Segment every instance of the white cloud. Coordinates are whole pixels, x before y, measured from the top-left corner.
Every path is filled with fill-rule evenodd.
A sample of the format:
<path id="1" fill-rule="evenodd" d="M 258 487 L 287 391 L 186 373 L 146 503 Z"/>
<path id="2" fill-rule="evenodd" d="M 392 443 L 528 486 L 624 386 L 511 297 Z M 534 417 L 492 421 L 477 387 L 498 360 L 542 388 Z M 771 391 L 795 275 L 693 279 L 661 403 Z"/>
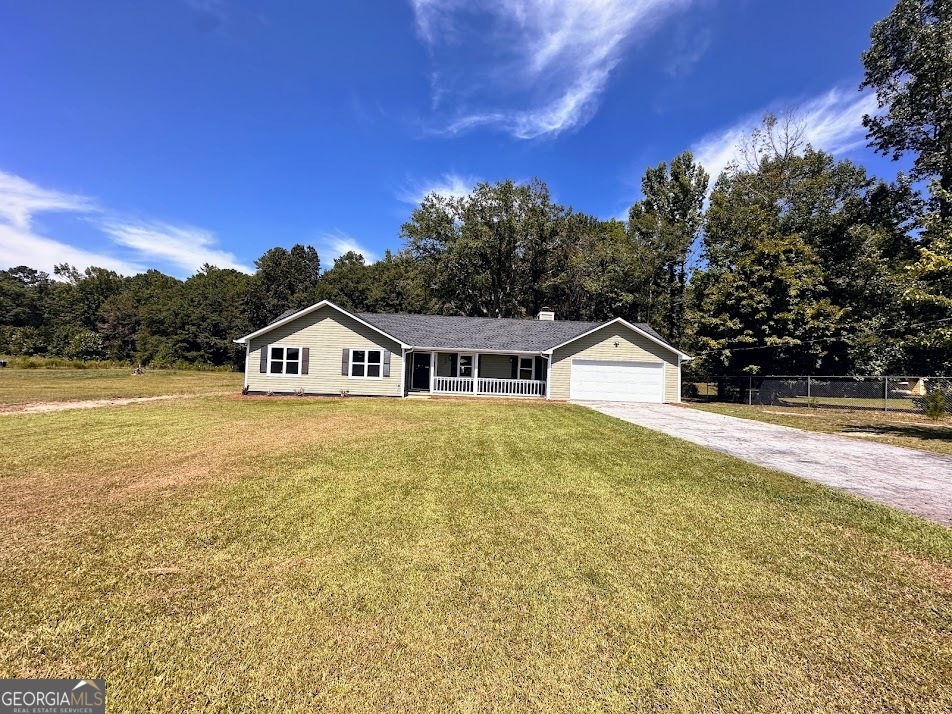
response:
<path id="1" fill-rule="evenodd" d="M 668 13 L 689 6 L 693 0 L 412 0 L 418 34 L 429 50 L 435 67 L 431 80 L 436 110 L 449 103 L 453 108 L 444 119 L 443 131 L 454 135 L 483 125 L 498 128 L 518 138 L 529 139 L 563 132 L 586 123 L 597 109 L 598 101 L 627 46 L 635 39 L 650 33 Z"/>
<path id="2" fill-rule="evenodd" d="M 707 52 L 711 45 L 713 34 L 709 27 L 693 34 L 681 32 L 677 35 L 674 52 L 665 69 L 668 74 L 673 77 L 682 77 L 690 73 L 692 69 L 696 66 Z"/>
<path id="3" fill-rule="evenodd" d="M 877 110 L 875 95 L 835 88 L 821 95 L 794 106 L 792 110 L 804 127 L 803 141 L 819 149 L 835 154 L 841 154 L 864 145 L 866 141 L 862 119 L 865 114 L 874 114 Z M 765 113 L 783 111 L 783 107 L 775 105 L 754 114 L 750 114 L 726 129 L 706 135 L 691 147 L 695 158 L 710 174 L 712 183 L 729 164 L 738 159 L 740 142 L 760 125 Z"/>
<path id="4" fill-rule="evenodd" d="M 46 212 L 88 213 L 96 210 L 94 202 L 87 197 L 43 188 L 16 175 L 0 171 L 0 221 L 21 229 L 29 229 L 33 214 Z"/>
<path id="5" fill-rule="evenodd" d="M 362 255 L 366 263 L 370 264 L 376 261 L 376 257 L 372 252 L 360 245 L 356 239 L 348 234 L 340 231 L 322 233 L 318 241 L 319 254 L 322 260 L 322 266 L 326 269 L 330 268 L 333 260 L 349 252 L 354 252 Z"/>
<path id="6" fill-rule="evenodd" d="M 78 248 L 37 234 L 30 230 L 0 222 L 0 255 L 3 261 L 0 265 L 0 269 L 24 265 L 51 273 L 56 264 L 67 263 L 81 269 L 91 266 L 106 268 L 125 275 L 130 275 L 146 271 L 144 266 L 118 258 Z"/>
<path id="7" fill-rule="evenodd" d="M 475 185 L 480 182 L 478 178 L 453 173 L 445 173 L 435 180 L 415 183 L 405 187 L 398 192 L 399 200 L 418 207 L 427 195 L 434 193 L 447 197 L 456 198 L 468 196 Z"/>
<path id="8" fill-rule="evenodd" d="M 241 264 L 233 254 L 215 247 L 216 239 L 211 232 L 191 226 L 175 226 L 163 223 L 147 223 L 112 221 L 107 221 L 100 226 L 116 243 L 136 251 L 146 257 L 154 258 L 182 269 L 189 273 L 197 271 L 201 266 L 207 263 L 219 268 L 229 268 L 248 273 L 253 273 L 253 269 Z"/>
<path id="9" fill-rule="evenodd" d="M 95 202 L 84 196 L 44 188 L 16 175 L 0 171 L 0 254 L 0 269 L 24 265 L 49 272 L 58 264 L 67 263 L 82 268 L 94 265 L 126 274 L 140 272 L 144 269 L 133 262 L 75 247 L 42 235 L 33 226 L 35 215 L 46 213 L 89 214 L 98 211 Z"/>
<path id="10" fill-rule="evenodd" d="M 155 261 L 175 267 L 189 275 L 207 262 L 219 267 L 251 272 L 250 268 L 240 264 L 233 254 L 215 247 L 215 237 L 208 231 L 188 226 L 180 227 L 162 223 L 145 223 L 113 217 L 108 219 L 94 200 L 84 196 L 42 187 L 16 175 L 0 171 L 0 260 L 4 262 L 0 269 L 21 264 L 51 272 L 54 265 L 66 262 L 81 269 L 91 266 L 104 267 L 125 274 L 142 272 Z M 41 234 L 33 226 L 35 215 L 56 212 L 86 218 L 89 224 L 109 236 L 114 243 L 134 252 L 129 258 L 84 249 Z"/>

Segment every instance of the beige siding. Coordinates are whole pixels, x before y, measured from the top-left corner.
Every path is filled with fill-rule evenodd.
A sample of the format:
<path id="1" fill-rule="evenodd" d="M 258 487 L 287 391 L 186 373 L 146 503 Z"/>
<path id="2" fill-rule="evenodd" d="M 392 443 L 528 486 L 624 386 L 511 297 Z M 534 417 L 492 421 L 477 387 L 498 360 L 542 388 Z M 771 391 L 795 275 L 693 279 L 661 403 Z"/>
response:
<path id="1" fill-rule="evenodd" d="M 486 378 L 509 379 L 512 375 L 509 355 L 484 354 L 480 356 L 479 376 Z M 442 352 L 437 354 L 437 376 L 451 376 L 451 353 Z M 473 353 L 457 353 L 461 354 L 475 354 Z"/>
<path id="2" fill-rule="evenodd" d="M 315 394 L 339 394 L 341 390 L 348 390 L 351 395 L 378 396 L 401 396 L 401 376 L 403 368 L 400 344 L 331 307 L 325 306 L 253 339 L 250 343 L 247 370 L 248 388 L 254 392 L 291 393 L 298 389 Z M 379 348 L 392 351 L 390 376 L 379 379 L 355 379 L 342 375 L 342 351 L 346 348 Z M 260 357 L 262 346 L 275 344 L 309 348 L 309 375 L 270 375 L 260 373 Z"/>
<path id="3" fill-rule="evenodd" d="M 680 402 L 681 398 L 680 385 L 680 369 L 677 363 L 678 355 L 672 355 L 672 359 L 676 362 L 666 361 L 664 369 L 665 375 L 665 402 Z"/>
<path id="4" fill-rule="evenodd" d="M 479 371 L 479 376 L 484 378 L 503 379 L 508 379 L 512 378 L 511 359 L 509 355 L 499 355 L 483 354 L 480 360 Z"/>
<path id="5" fill-rule="evenodd" d="M 437 369 L 436 376 L 450 377 L 455 375 L 451 374 L 452 360 L 451 353 L 442 352 L 437 354 Z"/>
<path id="6" fill-rule="evenodd" d="M 679 383 L 679 358 L 677 354 L 623 325 L 612 324 L 556 350 L 552 355 L 550 399 L 568 399 L 570 395 L 571 363 L 573 358 L 584 359 L 623 360 L 664 362 L 664 380 L 665 402 L 680 402 Z M 618 347 L 613 346 L 617 340 Z"/>

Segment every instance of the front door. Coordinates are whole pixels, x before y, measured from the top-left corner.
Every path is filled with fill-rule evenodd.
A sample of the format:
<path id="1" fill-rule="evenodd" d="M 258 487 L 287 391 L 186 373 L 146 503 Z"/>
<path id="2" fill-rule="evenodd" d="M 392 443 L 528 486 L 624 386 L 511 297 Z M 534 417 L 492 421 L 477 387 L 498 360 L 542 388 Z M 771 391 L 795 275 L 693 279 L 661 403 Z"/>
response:
<path id="1" fill-rule="evenodd" d="M 430 390 L 430 383 L 431 357 L 430 353 L 413 353 L 411 379 L 411 388 L 417 390 Z"/>

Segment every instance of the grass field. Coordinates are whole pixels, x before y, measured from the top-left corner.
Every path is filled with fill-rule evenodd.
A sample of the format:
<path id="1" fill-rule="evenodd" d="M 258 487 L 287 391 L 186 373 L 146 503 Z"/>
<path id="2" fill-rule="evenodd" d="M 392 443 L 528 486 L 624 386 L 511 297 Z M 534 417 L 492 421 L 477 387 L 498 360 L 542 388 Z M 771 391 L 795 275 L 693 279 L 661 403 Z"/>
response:
<path id="1" fill-rule="evenodd" d="M 948 711 L 952 705 L 952 531 L 812 484 L 768 471 L 573 405 L 490 401 L 201 397 L 144 404 L 3 418 L 0 428 L 0 677 L 106 677 L 110 712 L 304 711 Z"/>
<path id="2" fill-rule="evenodd" d="M 891 414 L 878 412 L 749 405 L 724 403 L 691 403 L 692 408 L 738 417 L 809 430 L 831 433 L 840 433 L 885 443 L 939 453 L 952 454 L 952 420 L 932 421 L 920 414 L 895 413 Z"/>
<path id="3" fill-rule="evenodd" d="M 0 369 L 0 408 L 34 403 L 175 395 L 187 395 L 232 392 L 240 392 L 244 377 L 239 373 L 160 370 L 148 370 L 142 375 L 133 375 L 131 368 L 98 370 L 36 370 Z"/>

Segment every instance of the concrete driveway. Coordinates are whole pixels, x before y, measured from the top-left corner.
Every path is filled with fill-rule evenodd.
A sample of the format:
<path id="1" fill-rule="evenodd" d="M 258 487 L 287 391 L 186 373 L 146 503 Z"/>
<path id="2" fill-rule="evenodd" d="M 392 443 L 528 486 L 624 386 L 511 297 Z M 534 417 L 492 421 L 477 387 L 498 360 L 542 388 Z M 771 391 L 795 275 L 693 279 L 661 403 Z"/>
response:
<path id="1" fill-rule="evenodd" d="M 952 525 L 952 457 L 837 435 L 813 432 L 671 405 L 609 402 L 578 402 L 600 412 L 743 459 L 749 462 L 811 480 L 898 508 L 945 525 Z"/>

